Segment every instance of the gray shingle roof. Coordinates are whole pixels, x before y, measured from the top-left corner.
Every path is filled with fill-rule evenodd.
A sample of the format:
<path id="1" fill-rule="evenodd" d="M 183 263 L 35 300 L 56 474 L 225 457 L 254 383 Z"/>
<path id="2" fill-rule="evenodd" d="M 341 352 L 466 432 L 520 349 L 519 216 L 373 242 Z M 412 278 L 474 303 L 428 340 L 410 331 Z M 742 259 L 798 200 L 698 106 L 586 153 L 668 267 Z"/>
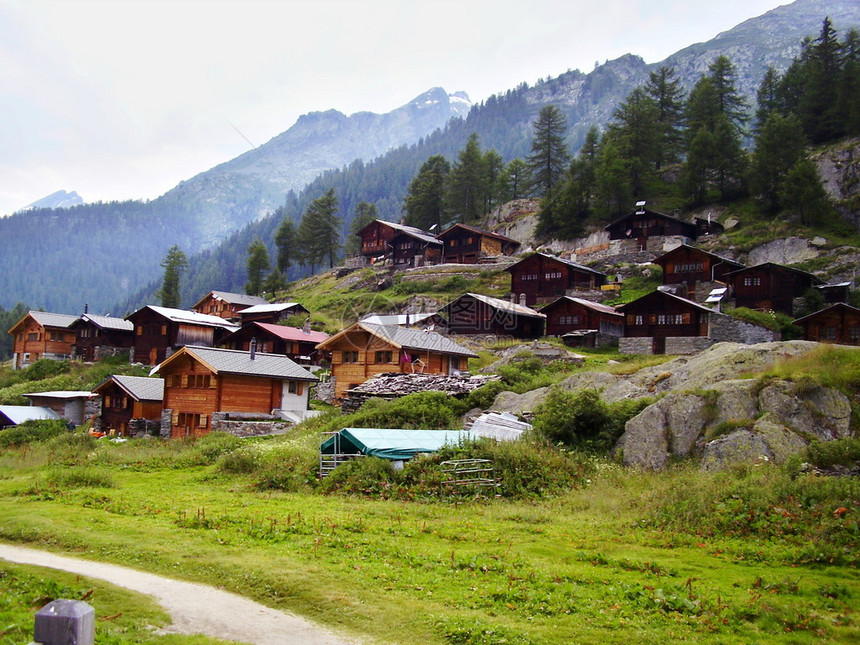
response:
<path id="1" fill-rule="evenodd" d="M 446 337 L 432 331 L 428 332 L 421 330 L 390 325 L 378 325 L 361 322 L 358 325 L 374 335 L 402 348 L 434 352 L 471 357 L 478 357 L 475 353 L 465 348 Z"/>
<path id="2" fill-rule="evenodd" d="M 134 324 L 124 319 L 110 316 L 95 315 L 89 314 L 83 314 L 79 319 L 85 322 L 90 321 L 97 326 L 103 329 L 112 329 L 124 331 L 134 331 Z"/>
<path id="3" fill-rule="evenodd" d="M 112 375 L 109 380 L 113 380 L 115 382 L 132 397 L 139 401 L 163 401 L 164 383 L 163 378 L 144 377 L 121 375 Z"/>
<path id="4" fill-rule="evenodd" d="M 530 308 L 504 300 L 474 293 L 467 293 L 453 301 L 455 302 L 465 297 L 472 297 L 498 310 L 508 312 L 520 316 L 539 318 L 546 318 L 545 314 L 540 313 Z M 442 309 L 447 310 L 453 305 L 453 302 Z"/>
<path id="5" fill-rule="evenodd" d="M 41 325 L 47 327 L 67 328 L 79 318 L 79 316 L 38 311 L 29 311 L 29 315 Z"/>
<path id="6" fill-rule="evenodd" d="M 233 324 L 226 320 L 217 316 L 184 310 L 151 305 L 145 307 L 174 322 L 193 324 L 204 326 L 219 327 L 232 331 L 239 329 L 238 325 Z M 138 312 L 131 314 L 130 318 Z"/>
<path id="7" fill-rule="evenodd" d="M 154 369 L 151 374 L 157 373 L 161 367 L 183 353 L 189 354 L 208 366 L 216 373 L 226 373 L 294 380 L 313 381 L 318 381 L 317 377 L 284 355 L 257 353 L 252 361 L 250 352 L 241 350 L 234 350 L 193 346 L 185 346 Z"/>

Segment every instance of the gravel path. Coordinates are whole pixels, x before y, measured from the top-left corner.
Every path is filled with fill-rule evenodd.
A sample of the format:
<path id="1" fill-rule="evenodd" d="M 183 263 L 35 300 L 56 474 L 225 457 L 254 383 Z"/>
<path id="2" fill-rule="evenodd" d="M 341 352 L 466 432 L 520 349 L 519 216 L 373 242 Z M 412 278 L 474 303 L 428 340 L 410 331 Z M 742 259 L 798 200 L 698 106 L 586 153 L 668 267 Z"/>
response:
<path id="1" fill-rule="evenodd" d="M 300 617 L 272 609 L 243 597 L 207 586 L 167 578 L 125 567 L 62 556 L 27 548 L 0 544 L 0 558 L 13 562 L 57 569 L 107 581 L 115 585 L 152 596 L 172 618 L 172 624 L 164 628 L 164 632 L 186 634 L 202 634 L 227 640 L 258 645 L 355 645 L 355 641 L 345 639 Z"/>

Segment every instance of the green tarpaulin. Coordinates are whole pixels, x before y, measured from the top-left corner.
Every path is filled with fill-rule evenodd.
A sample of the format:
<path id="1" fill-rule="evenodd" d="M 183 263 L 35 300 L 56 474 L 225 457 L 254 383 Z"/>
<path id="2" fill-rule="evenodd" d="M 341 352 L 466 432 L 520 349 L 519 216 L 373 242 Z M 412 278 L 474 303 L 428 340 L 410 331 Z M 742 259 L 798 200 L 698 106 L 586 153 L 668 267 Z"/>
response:
<path id="1" fill-rule="evenodd" d="M 456 445 L 471 436 L 468 432 L 453 430 L 420 430 L 365 428 L 345 428 L 326 440 L 321 445 L 320 449 L 323 454 L 361 454 L 369 456 L 375 456 L 392 460 L 409 460 L 418 453 L 432 453 L 447 445 Z"/>

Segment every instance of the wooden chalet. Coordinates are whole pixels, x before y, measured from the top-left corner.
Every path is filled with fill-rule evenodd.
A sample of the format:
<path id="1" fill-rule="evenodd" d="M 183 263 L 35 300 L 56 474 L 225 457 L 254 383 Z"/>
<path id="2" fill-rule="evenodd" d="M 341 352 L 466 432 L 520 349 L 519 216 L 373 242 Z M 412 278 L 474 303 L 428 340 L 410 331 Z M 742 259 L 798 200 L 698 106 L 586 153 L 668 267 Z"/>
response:
<path id="1" fill-rule="evenodd" d="M 825 303 L 829 304 L 842 303 L 848 303 L 851 289 L 853 285 L 852 281 L 841 282 L 841 283 L 817 285 L 815 289 L 821 293 Z"/>
<path id="2" fill-rule="evenodd" d="M 394 235 L 390 240 L 392 260 L 395 268 L 408 268 L 441 263 L 443 243 L 435 237 L 428 233 L 403 230 Z"/>
<path id="3" fill-rule="evenodd" d="M 599 289 L 606 281 L 606 275 L 600 272 L 576 263 L 570 260 L 541 253 L 535 253 L 504 269 L 511 274 L 511 292 L 517 296 L 525 293 L 525 305 L 531 306 L 541 302 L 550 302 L 561 296 L 570 295 L 575 291 Z"/>
<path id="4" fill-rule="evenodd" d="M 451 340 L 435 332 L 394 326 L 379 325 L 357 322 L 344 330 L 332 336 L 317 346 L 318 350 L 332 352 L 332 373 L 335 384 L 335 399 L 342 399 L 349 390 L 363 383 L 374 375 L 382 373 L 406 373 L 451 374 L 467 369 L 467 359 L 477 357 L 474 353 Z"/>
<path id="5" fill-rule="evenodd" d="M 377 219 L 360 229 L 357 234 L 361 241 L 359 253 L 370 263 L 374 265 L 393 260 L 392 239 L 402 233 L 408 233 L 414 236 L 433 238 L 432 234 L 417 228 L 383 220 Z"/>
<path id="6" fill-rule="evenodd" d="M 67 360 L 71 358 L 75 343 L 75 332 L 70 328 L 79 316 L 38 311 L 29 311 L 6 332 L 13 337 L 12 368 L 17 370 L 28 366 L 41 358 L 56 360 Z"/>
<path id="7" fill-rule="evenodd" d="M 264 297 L 212 290 L 193 306 L 192 310 L 198 313 L 211 315 L 230 320 L 238 320 L 240 312 L 252 306 L 269 304 Z"/>
<path id="8" fill-rule="evenodd" d="M 708 337 L 710 317 L 714 310 L 693 301 L 658 289 L 636 300 L 617 307 L 617 311 L 624 315 L 624 337 L 651 338 L 651 354 L 666 354 L 666 337 Z"/>
<path id="9" fill-rule="evenodd" d="M 721 233 L 724 229 L 722 225 L 714 221 L 697 218 L 693 223 L 684 221 L 679 218 L 648 209 L 641 205 L 629 213 L 608 224 L 605 229 L 609 234 L 610 240 L 623 240 L 627 239 L 636 240 L 641 248 L 646 248 L 648 238 L 660 236 L 678 236 L 693 240 L 704 235 Z"/>
<path id="10" fill-rule="evenodd" d="M 76 425 L 82 425 L 84 421 L 97 413 L 97 396 L 89 391 L 69 390 L 71 391 L 48 391 L 24 394 L 31 406 L 48 408 L 54 412 L 60 417 Z"/>
<path id="11" fill-rule="evenodd" d="M 212 347 L 229 334 L 237 330 L 238 326 L 232 324 L 221 317 L 178 309 L 147 305 L 127 317 L 134 326 L 134 343 L 131 362 L 139 362 L 148 365 L 156 365 L 164 360 L 175 350 L 186 345 L 191 345 Z"/>
<path id="12" fill-rule="evenodd" d="M 361 322 L 378 325 L 392 325 L 406 327 L 412 327 L 422 329 L 444 329 L 448 322 L 436 312 L 412 312 L 414 313 L 396 314 L 371 314 L 361 319 Z"/>
<path id="13" fill-rule="evenodd" d="M 74 356 L 86 362 L 94 362 L 106 356 L 112 356 L 124 353 L 129 353 L 134 344 L 134 326 L 130 321 L 120 318 L 85 313 L 69 327 L 75 332 Z"/>
<path id="14" fill-rule="evenodd" d="M 519 242 L 505 236 L 461 223 L 457 223 L 440 233 L 437 237 L 443 244 L 442 254 L 444 263 L 474 264 L 486 259 L 494 258 L 500 256 L 509 256 L 515 253 L 520 246 Z"/>
<path id="15" fill-rule="evenodd" d="M 250 351 L 252 342 L 256 341 L 256 350 L 263 353 L 267 353 L 285 355 L 295 362 L 304 365 L 319 365 L 321 359 L 326 358 L 327 354 L 316 349 L 316 346 L 329 338 L 328 333 L 274 324 L 254 322 L 244 326 L 227 337 L 220 343 L 224 347 L 236 350 Z"/>
<path id="16" fill-rule="evenodd" d="M 764 263 L 731 272 L 725 276 L 732 289 L 735 306 L 753 309 L 778 311 L 790 315 L 794 315 L 795 299 L 802 297 L 807 290 L 823 282 L 811 273 L 789 267 L 772 263 Z"/>
<path id="17" fill-rule="evenodd" d="M 164 378 L 112 375 L 92 390 L 101 398 L 100 430 L 111 436 L 128 436 L 136 433 L 131 426 L 132 419 L 140 419 L 152 422 L 160 422 L 164 392 Z"/>
<path id="18" fill-rule="evenodd" d="M 844 303 L 837 303 L 824 309 L 793 321 L 794 324 L 803 328 L 804 340 L 849 345 L 860 345 L 860 309 Z"/>
<path id="19" fill-rule="evenodd" d="M 686 286 L 686 296 L 691 299 L 695 299 L 697 283 L 726 283 L 726 274 L 745 268 L 742 263 L 726 258 L 686 244 L 682 244 L 654 260 L 653 263 L 659 265 L 663 270 L 662 284 L 667 285 L 681 284 Z"/>
<path id="20" fill-rule="evenodd" d="M 278 416 L 281 411 L 308 410 L 310 386 L 319 380 L 311 373 L 285 356 L 207 347 L 184 346 L 154 369 L 153 374 L 159 374 L 164 380 L 162 434 L 175 438 L 205 435 L 213 429 L 213 415 L 232 413 L 251 415 Z M 169 418 L 170 429 L 165 428 L 163 423 Z"/>
<path id="21" fill-rule="evenodd" d="M 510 337 L 527 339 L 541 337 L 544 333 L 545 315 L 525 306 L 480 294 L 465 293 L 438 311 L 447 318 L 449 332 L 453 334 L 487 334 L 502 337 Z"/>
<path id="22" fill-rule="evenodd" d="M 571 296 L 562 296 L 544 307 L 539 311 L 546 316 L 546 336 L 561 336 L 573 331 L 586 330 L 595 330 L 602 334 L 618 337 L 622 335 L 624 330 L 624 316 L 613 307 Z"/>
<path id="23" fill-rule="evenodd" d="M 239 312 L 239 320 L 242 325 L 248 324 L 254 322 L 277 324 L 283 323 L 288 318 L 295 315 L 303 315 L 307 316 L 310 312 L 298 302 L 285 302 L 283 303 L 270 303 L 251 306 Z"/>

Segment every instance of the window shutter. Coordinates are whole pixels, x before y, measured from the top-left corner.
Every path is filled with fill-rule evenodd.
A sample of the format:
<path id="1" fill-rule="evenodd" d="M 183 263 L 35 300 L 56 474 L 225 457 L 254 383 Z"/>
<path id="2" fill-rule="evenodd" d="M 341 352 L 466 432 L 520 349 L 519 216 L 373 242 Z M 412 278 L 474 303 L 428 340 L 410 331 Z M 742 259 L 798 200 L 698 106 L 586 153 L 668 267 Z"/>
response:
<path id="1" fill-rule="evenodd" d="M 188 387 L 188 376 L 187 374 L 183 374 L 182 376 L 181 374 L 181 386 L 184 387 Z"/>
<path id="2" fill-rule="evenodd" d="M 298 382 L 297 385 L 297 390 L 296 388 L 297 395 L 301 396 L 303 392 L 303 384 L 302 382 Z"/>
<path id="3" fill-rule="evenodd" d="M 173 412 L 171 416 L 171 420 L 173 425 L 179 425 L 179 412 Z"/>

